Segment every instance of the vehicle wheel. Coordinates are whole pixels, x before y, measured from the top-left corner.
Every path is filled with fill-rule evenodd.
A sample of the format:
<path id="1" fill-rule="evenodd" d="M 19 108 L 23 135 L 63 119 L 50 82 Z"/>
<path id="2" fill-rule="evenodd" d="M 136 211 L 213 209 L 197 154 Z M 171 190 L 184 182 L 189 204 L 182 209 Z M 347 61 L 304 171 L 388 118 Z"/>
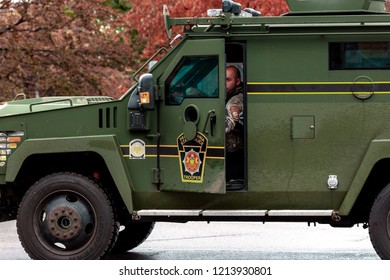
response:
<path id="1" fill-rule="evenodd" d="M 153 222 L 128 222 L 122 225 L 121 224 L 121 229 L 117 240 L 111 252 L 114 253 L 124 253 L 138 246 L 145 241 L 152 231 L 154 227 L 155 223 Z"/>
<path id="2" fill-rule="evenodd" d="M 369 220 L 369 232 L 371 240 L 373 246 L 380 258 L 388 260 L 390 259 L 390 183 L 380 192 L 375 201 L 372 207 Z"/>
<path id="3" fill-rule="evenodd" d="M 30 257 L 34 259 L 98 259 L 104 256 L 117 236 L 118 228 L 115 224 L 115 218 L 112 205 L 106 193 L 93 181 L 83 176 L 72 173 L 56 173 L 45 177 L 34 184 L 26 193 L 20 204 L 17 217 L 17 230 L 21 243 Z"/>

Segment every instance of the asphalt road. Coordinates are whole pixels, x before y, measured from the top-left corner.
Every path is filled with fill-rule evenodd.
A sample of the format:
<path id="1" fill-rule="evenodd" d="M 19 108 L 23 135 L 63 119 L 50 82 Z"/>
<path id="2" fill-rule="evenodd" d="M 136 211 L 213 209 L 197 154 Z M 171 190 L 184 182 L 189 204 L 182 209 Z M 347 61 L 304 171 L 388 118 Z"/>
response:
<path id="1" fill-rule="evenodd" d="M 146 241 L 137 248 L 125 254 L 111 255 L 106 258 L 113 260 L 379 260 L 371 244 L 367 230 L 362 227 L 344 228 L 333 228 L 327 225 L 313 224 L 309 227 L 306 223 L 238 223 L 217 222 L 208 224 L 204 222 L 193 222 L 184 224 L 157 223 L 152 233 Z M 16 232 L 15 220 L 8 222 L 0 223 L 0 260 L 25 260 L 29 259 L 20 244 Z"/>

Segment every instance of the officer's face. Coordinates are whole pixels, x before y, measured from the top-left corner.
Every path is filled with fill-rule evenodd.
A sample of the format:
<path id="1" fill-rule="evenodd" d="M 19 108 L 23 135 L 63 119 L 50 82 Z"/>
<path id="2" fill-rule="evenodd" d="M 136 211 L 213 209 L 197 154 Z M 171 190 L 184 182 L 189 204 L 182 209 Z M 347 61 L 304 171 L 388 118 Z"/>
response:
<path id="1" fill-rule="evenodd" d="M 228 92 L 234 89 L 235 87 L 239 85 L 240 81 L 235 72 L 234 69 L 228 68 L 226 70 L 226 92 Z"/>

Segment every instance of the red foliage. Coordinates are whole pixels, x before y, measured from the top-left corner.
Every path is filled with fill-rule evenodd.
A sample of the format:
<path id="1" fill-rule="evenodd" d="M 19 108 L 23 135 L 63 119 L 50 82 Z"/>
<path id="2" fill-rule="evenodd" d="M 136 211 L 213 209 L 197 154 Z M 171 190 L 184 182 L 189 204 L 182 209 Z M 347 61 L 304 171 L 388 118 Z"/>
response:
<path id="1" fill-rule="evenodd" d="M 120 17 L 114 15 L 114 10 L 110 7 L 102 5 L 103 0 L 90 0 L 86 1 L 68 0 L 32 0 L 24 1 L 2 0 L 0 4 L 0 77 L 0 100 L 11 99 L 16 93 L 23 92 L 29 97 L 40 95 L 108 95 L 115 96 L 124 91 L 121 86 L 130 84 L 129 78 L 125 75 L 129 66 L 138 63 L 137 56 L 132 54 L 137 51 L 136 46 L 140 45 L 135 39 L 123 40 L 115 39 L 115 31 L 118 26 L 123 30 L 128 30 L 124 23 L 119 21 Z M 122 32 L 123 36 L 131 37 L 127 33 Z"/>
<path id="2" fill-rule="evenodd" d="M 131 84 L 128 74 L 133 72 L 142 64 L 142 60 L 149 57 L 159 48 L 168 44 L 163 21 L 163 4 L 168 5 L 171 17 L 205 17 L 209 8 L 221 8 L 222 0 L 87 0 L 30 0 L 26 1 L 0 0 L 0 84 L 1 100 L 11 99 L 16 93 L 23 92 L 29 97 L 51 95 L 107 95 L 119 97 Z M 243 8 L 249 7 L 259 10 L 265 15 L 278 15 L 288 10 L 284 0 L 234 0 L 241 3 Z M 173 30 L 173 34 L 181 32 L 179 28 Z"/>
<path id="3" fill-rule="evenodd" d="M 198 0 L 200 1 L 186 0 L 132 0 L 132 9 L 126 16 L 127 20 L 138 30 L 140 36 L 144 38 L 147 42 L 146 46 L 143 52 L 143 57 L 150 57 L 159 47 L 167 44 L 167 38 L 164 27 L 162 11 L 164 3 L 168 6 L 171 17 L 206 17 L 208 9 L 216 9 L 221 8 L 221 0 Z M 252 8 L 261 11 L 264 16 L 279 15 L 288 11 L 288 7 L 284 0 L 257 0 L 243 1 L 235 0 L 245 8 Z"/>

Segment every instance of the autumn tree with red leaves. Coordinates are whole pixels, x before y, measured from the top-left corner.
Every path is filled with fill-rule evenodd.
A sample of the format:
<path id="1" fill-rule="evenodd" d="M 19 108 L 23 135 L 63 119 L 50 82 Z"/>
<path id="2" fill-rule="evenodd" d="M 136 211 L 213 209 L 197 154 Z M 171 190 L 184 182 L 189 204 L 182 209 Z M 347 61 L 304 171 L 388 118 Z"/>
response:
<path id="1" fill-rule="evenodd" d="M 167 46 L 168 42 L 164 27 L 162 10 L 165 3 L 168 7 L 171 17 L 205 17 L 208 9 L 220 9 L 222 0 L 56 0 L 0 0 L 0 101 L 8 100 L 23 91 L 28 97 L 54 95 L 105 95 L 120 97 L 132 83 L 130 76 L 137 68 L 161 46 Z M 285 0 L 235 0 L 245 8 L 249 7 L 262 12 L 262 16 L 274 16 L 289 12 Z M 390 0 L 386 0 L 386 6 L 389 10 Z M 174 32 L 181 33 L 181 29 L 175 29 Z"/>
<path id="2" fill-rule="evenodd" d="M 127 21 L 131 21 L 136 29 L 138 30 L 139 34 L 146 42 L 143 54 L 144 57 L 149 57 L 161 46 L 167 44 L 167 38 L 165 32 L 162 13 L 164 3 L 168 6 L 171 17 L 206 17 L 208 9 L 217 9 L 222 7 L 222 0 L 199 0 L 197 1 L 189 0 L 133 0 L 131 2 L 133 6 L 131 11 L 125 17 Z M 242 8 L 252 8 L 261 12 L 265 16 L 270 16 L 279 15 L 288 11 L 288 7 L 285 0 L 259 0 L 245 1 L 235 0 L 242 5 Z"/>
<path id="3" fill-rule="evenodd" d="M 130 81 L 127 75 L 128 70 L 133 70 L 132 66 L 140 64 L 139 52 L 143 49 L 141 41 L 134 34 L 133 28 L 122 20 L 118 11 L 102 0 L 21 0 L 17 1 L 3 0 L 0 3 L 0 88 L 2 100 L 9 99 L 19 92 L 23 92 L 29 97 L 49 95 L 117 95 L 124 92 L 130 85 Z"/>
<path id="4" fill-rule="evenodd" d="M 0 0 L 0 100 L 8 100 L 21 91 L 28 97 L 54 95 L 108 95 L 119 98 L 131 84 L 129 74 L 139 67 L 142 61 L 168 42 L 164 29 L 162 11 L 163 5 L 167 4 L 173 16 L 205 16 L 207 9 L 221 7 L 221 0 L 192 1 L 186 0 L 86 0 Z M 276 15 L 288 10 L 283 0 L 241 1 L 242 6 L 261 10 L 264 15 Z"/>

